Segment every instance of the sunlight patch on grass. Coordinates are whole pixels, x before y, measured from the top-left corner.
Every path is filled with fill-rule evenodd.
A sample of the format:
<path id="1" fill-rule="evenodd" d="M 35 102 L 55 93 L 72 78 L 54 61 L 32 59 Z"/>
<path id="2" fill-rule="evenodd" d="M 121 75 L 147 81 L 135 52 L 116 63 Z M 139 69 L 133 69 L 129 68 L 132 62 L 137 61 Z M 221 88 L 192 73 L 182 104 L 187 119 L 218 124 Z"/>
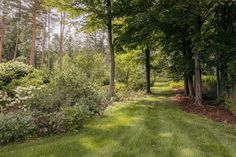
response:
<path id="1" fill-rule="evenodd" d="M 158 134 L 159 136 L 165 138 L 169 138 L 173 136 L 173 133 L 167 132 L 162 132 Z"/>
<path id="2" fill-rule="evenodd" d="M 82 146 L 88 149 L 92 150 L 96 148 L 97 148 L 97 144 L 90 138 L 86 137 L 84 137 L 80 139 L 79 142 Z"/>
<path id="3" fill-rule="evenodd" d="M 190 157 L 199 156 L 195 153 L 197 152 L 190 148 L 184 148 L 182 149 L 181 150 L 181 157 Z"/>

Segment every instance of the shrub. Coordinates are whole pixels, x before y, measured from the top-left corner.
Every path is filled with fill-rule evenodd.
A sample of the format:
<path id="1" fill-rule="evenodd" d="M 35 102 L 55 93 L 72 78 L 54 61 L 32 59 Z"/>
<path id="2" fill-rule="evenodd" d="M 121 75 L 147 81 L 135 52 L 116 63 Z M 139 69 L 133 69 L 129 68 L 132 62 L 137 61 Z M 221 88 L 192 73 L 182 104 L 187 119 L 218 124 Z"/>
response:
<path id="1" fill-rule="evenodd" d="M 86 105 L 91 108 L 89 109 L 94 112 L 99 112 L 101 105 L 102 100 L 106 98 L 105 97 L 102 93 L 104 93 L 97 85 L 91 82 L 91 80 L 87 79 L 86 75 L 78 69 L 76 68 L 71 68 L 70 70 L 66 70 L 62 72 L 56 77 L 52 81 L 49 85 L 36 92 L 34 97 L 28 102 L 32 109 L 34 109 L 46 112 L 52 112 L 59 111 L 61 107 L 70 107 L 75 105 L 76 104 Z"/>
<path id="2" fill-rule="evenodd" d="M 14 113 L 5 115 L 1 114 L 0 115 L 0 144 L 5 144 L 10 142 L 21 141 L 26 139 L 33 135 L 34 130 L 35 132 L 36 126 L 32 116 L 27 112 L 20 112 L 18 113 Z"/>
<path id="3" fill-rule="evenodd" d="M 83 124 L 86 118 L 96 115 L 100 114 L 104 110 L 108 103 L 107 103 L 105 90 L 100 87 L 90 80 L 86 76 L 81 70 L 72 66 L 70 69 L 65 70 L 58 74 L 53 79 L 48 85 L 43 87 L 35 92 L 33 97 L 27 102 L 27 106 L 29 106 L 31 110 L 35 112 L 34 116 L 35 118 L 35 123 L 38 125 L 37 130 L 40 135 L 57 133 L 78 130 Z"/>
<path id="4" fill-rule="evenodd" d="M 61 112 L 46 113 L 39 111 L 37 111 L 33 113 L 34 119 L 36 126 L 36 132 L 35 134 L 39 135 L 37 136 L 42 136 L 52 134 L 62 133 L 66 132 L 68 128 L 66 126 L 65 115 Z"/>
<path id="5" fill-rule="evenodd" d="M 136 90 L 131 87 L 126 85 L 127 84 L 120 83 L 116 83 L 115 86 L 115 95 L 113 99 L 113 101 L 118 101 L 129 100 L 133 100 L 143 95 L 143 92 L 140 90 Z"/>
<path id="6" fill-rule="evenodd" d="M 32 67 L 20 62 L 6 62 L 8 63 L 4 63 L 0 64 L 0 88 L 7 85 L 8 84 L 13 80 L 15 79 L 19 79 L 26 76 L 34 71 L 33 67 Z"/>
<path id="7" fill-rule="evenodd" d="M 19 104 L 23 102 L 19 102 L 20 98 L 23 94 L 26 98 L 28 96 L 27 92 L 31 92 L 27 89 L 30 89 L 32 87 L 38 87 L 44 84 L 45 76 L 43 72 L 35 69 L 32 67 L 19 62 L 8 62 L 0 65 L 0 89 L 2 90 L 0 96 L 0 107 L 9 106 L 7 105 L 14 106 L 16 103 Z M 18 89 L 21 87 L 22 89 L 20 93 L 19 93 Z"/>

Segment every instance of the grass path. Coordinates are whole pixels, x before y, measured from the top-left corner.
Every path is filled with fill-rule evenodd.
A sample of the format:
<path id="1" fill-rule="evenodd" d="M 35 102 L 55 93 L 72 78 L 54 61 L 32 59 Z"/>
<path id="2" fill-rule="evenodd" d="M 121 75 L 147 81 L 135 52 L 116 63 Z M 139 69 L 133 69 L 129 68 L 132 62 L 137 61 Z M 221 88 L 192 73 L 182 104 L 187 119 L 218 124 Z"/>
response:
<path id="1" fill-rule="evenodd" d="M 186 113 L 182 111 L 170 101 L 170 97 L 174 95 L 167 83 L 157 83 L 153 89 L 154 95 L 132 102 L 120 103 L 108 108 L 104 116 L 93 120 L 86 125 L 78 134 L 58 136 L 51 138 L 43 138 L 38 140 L 34 140 L 24 144 L 18 144 L 10 145 L 0 148 L 0 157 L 236 157 L 236 127 L 220 123 L 213 122 L 210 120 L 192 114 Z"/>

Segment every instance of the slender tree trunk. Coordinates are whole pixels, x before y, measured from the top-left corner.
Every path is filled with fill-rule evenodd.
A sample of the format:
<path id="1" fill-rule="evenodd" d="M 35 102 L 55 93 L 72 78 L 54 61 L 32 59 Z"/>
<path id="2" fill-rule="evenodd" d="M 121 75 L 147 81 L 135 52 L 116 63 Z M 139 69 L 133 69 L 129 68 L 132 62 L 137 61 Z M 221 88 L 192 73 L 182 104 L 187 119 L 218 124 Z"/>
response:
<path id="1" fill-rule="evenodd" d="M 187 45 L 188 47 L 187 42 L 188 44 L 186 37 L 185 36 L 185 32 L 183 35 L 183 42 L 182 40 L 183 44 L 182 42 L 183 46 L 182 44 L 183 48 L 183 53 L 184 59 L 188 58 L 189 53 L 188 55 L 187 52 L 188 54 L 188 49 Z M 187 73 L 188 72 L 184 71 L 184 93 L 185 95 L 189 95 L 189 89 L 188 80 Z"/>
<path id="2" fill-rule="evenodd" d="M 126 82 L 127 87 L 129 83 L 129 78 L 130 70 L 129 68 L 126 73 L 126 81 L 125 79 Z"/>
<path id="3" fill-rule="evenodd" d="M 46 42 L 47 28 L 47 14 L 45 14 L 44 21 L 44 26 L 43 35 L 42 48 L 42 52 L 40 64 L 40 68 L 42 68 L 44 64 L 45 58 L 45 48 Z"/>
<path id="4" fill-rule="evenodd" d="M 18 48 L 19 38 L 21 23 L 21 0 L 19 0 L 19 14 L 18 12 L 19 16 L 18 14 L 19 18 L 18 24 L 16 30 L 17 28 L 16 40 L 14 54 L 13 60 L 16 61 L 17 54 Z"/>
<path id="5" fill-rule="evenodd" d="M 195 103 L 199 105 L 202 105 L 202 100 L 203 102 L 202 95 L 202 83 L 201 74 L 200 59 L 200 53 L 198 49 L 196 47 L 195 51 L 195 55 L 194 53 L 195 57 L 195 92 L 196 96 L 195 99 Z"/>
<path id="6" fill-rule="evenodd" d="M 49 10 L 48 15 L 48 54 L 47 52 L 48 56 L 48 78 L 50 78 L 51 72 L 51 35 L 50 37 L 51 33 L 51 13 Z"/>
<path id="7" fill-rule="evenodd" d="M 63 43 L 64 35 L 65 21 L 65 13 L 61 12 L 61 16 L 60 27 L 60 45 L 59 60 L 59 69 L 62 70 L 62 64 L 63 50 Z"/>
<path id="8" fill-rule="evenodd" d="M 193 80 L 193 76 L 191 76 L 188 78 L 189 92 L 189 96 L 193 98 L 194 98 L 194 89 Z"/>
<path id="9" fill-rule="evenodd" d="M 220 72 L 220 66 L 221 65 L 217 64 L 216 69 L 217 84 L 217 101 L 220 102 L 221 92 L 221 85 Z"/>
<path id="10" fill-rule="evenodd" d="M 0 63 L 2 63 L 3 49 L 4 34 L 4 14 L 3 10 L 4 6 L 2 3 L 2 17 L 0 14 Z"/>
<path id="11" fill-rule="evenodd" d="M 185 95 L 189 95 L 189 89 L 188 78 L 185 78 L 184 81 L 184 93 Z"/>
<path id="12" fill-rule="evenodd" d="M 31 48 L 30 59 L 29 63 L 31 66 L 35 66 L 35 53 L 36 55 L 35 51 L 36 46 L 35 48 L 35 46 L 36 42 L 35 44 L 36 40 L 36 10 L 37 12 L 36 7 L 34 7 L 33 9 L 33 13 L 32 11 L 33 15 L 32 19 L 33 25 L 32 35 Z"/>
<path id="13" fill-rule="evenodd" d="M 110 50 L 110 54 L 111 60 L 110 59 L 111 64 L 110 77 L 109 90 L 108 95 L 110 99 L 114 94 L 115 78 L 115 56 L 113 44 L 112 25 L 111 8 L 111 0 L 107 0 L 106 3 L 107 1 L 107 13 L 108 21 L 107 25 L 108 31 L 108 37 Z"/>
<path id="14" fill-rule="evenodd" d="M 3 48 L 3 44 L 4 32 L 4 26 L 3 21 L 4 23 L 3 17 L 0 17 L 0 63 L 2 63 Z"/>
<path id="15" fill-rule="evenodd" d="M 202 24 L 201 17 L 196 17 L 196 30 L 197 40 L 194 42 L 196 42 L 194 50 L 195 67 L 195 84 L 196 84 L 195 88 L 195 92 L 196 96 L 195 99 L 195 103 L 199 105 L 202 105 L 203 100 L 202 95 L 202 83 L 201 72 L 200 59 L 199 42 L 201 38 L 201 30 Z"/>
<path id="16" fill-rule="evenodd" d="M 151 94 L 151 84 L 150 69 L 150 49 L 148 48 L 146 48 L 145 52 L 145 56 L 146 70 L 146 93 Z"/>

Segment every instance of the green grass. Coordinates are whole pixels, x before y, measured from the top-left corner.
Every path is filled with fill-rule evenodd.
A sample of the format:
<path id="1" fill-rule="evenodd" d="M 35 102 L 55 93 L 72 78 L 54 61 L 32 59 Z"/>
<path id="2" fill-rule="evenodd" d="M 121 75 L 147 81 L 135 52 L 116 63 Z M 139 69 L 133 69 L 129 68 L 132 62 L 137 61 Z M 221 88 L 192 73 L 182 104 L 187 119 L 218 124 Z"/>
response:
<path id="1" fill-rule="evenodd" d="M 207 119 L 192 114 L 186 113 L 182 111 L 170 101 L 170 96 L 174 96 L 168 83 L 156 83 L 153 89 L 154 95 L 132 102 L 118 103 L 110 107 L 106 110 L 105 115 L 100 118 L 95 119 L 88 123 L 78 134 L 70 135 L 64 135 L 50 138 L 46 138 L 30 141 L 24 144 L 16 144 L 10 145 L 0 148 L 0 157 L 236 157 L 236 127 L 222 123 L 217 123 Z"/>

